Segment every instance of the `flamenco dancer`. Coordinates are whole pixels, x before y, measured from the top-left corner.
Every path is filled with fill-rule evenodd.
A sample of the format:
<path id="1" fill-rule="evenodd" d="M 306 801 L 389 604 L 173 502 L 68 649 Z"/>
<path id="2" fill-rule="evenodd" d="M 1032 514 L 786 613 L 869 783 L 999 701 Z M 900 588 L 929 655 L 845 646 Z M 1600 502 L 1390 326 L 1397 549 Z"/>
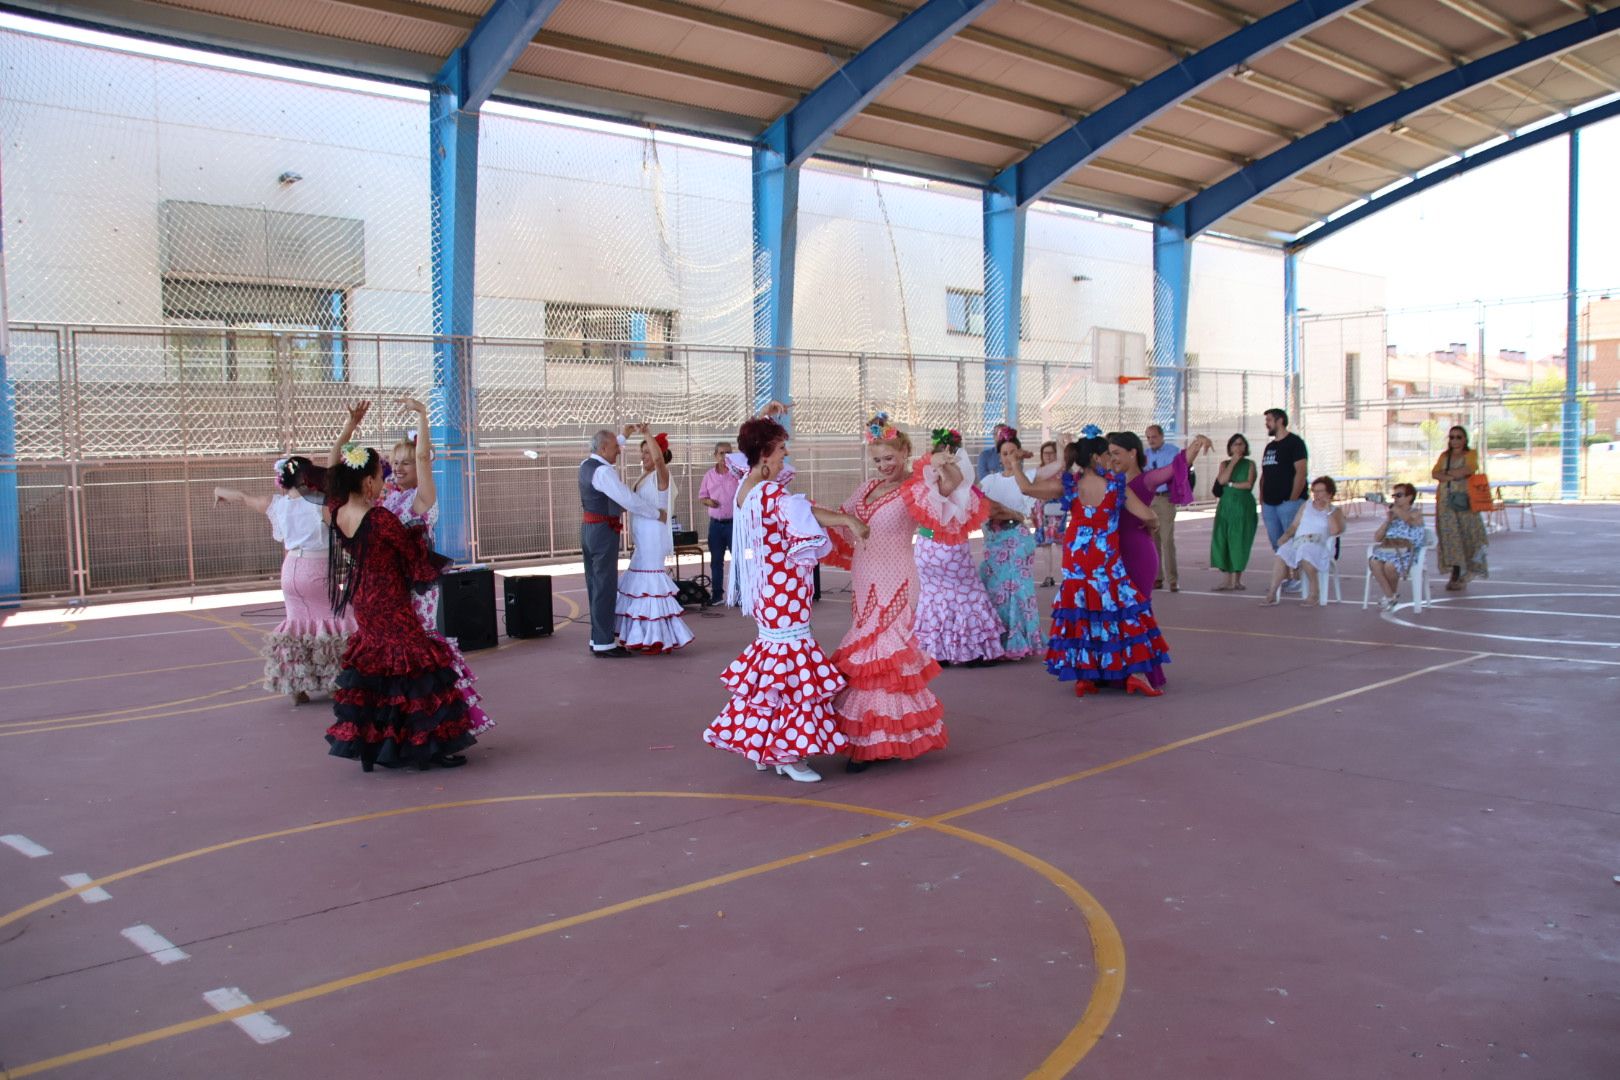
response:
<path id="1" fill-rule="evenodd" d="M 1004 658 L 1003 628 L 975 565 L 968 538 L 971 531 L 983 524 L 989 515 L 989 504 L 965 477 L 972 466 L 962 448 L 962 436 L 954 430 L 936 429 L 932 434 L 932 456 L 918 461 L 913 471 L 918 482 L 904 488 L 918 523 L 914 554 L 919 585 L 915 621 L 915 635 L 923 651 L 943 665 L 982 666 Z M 881 413 L 874 421 L 887 425 L 887 416 Z"/>
<path id="2" fill-rule="evenodd" d="M 835 555 L 825 560 L 831 565 L 847 565 L 853 575 L 853 622 L 833 658 L 849 685 L 835 701 L 840 730 L 850 743 L 849 772 L 861 772 L 874 762 L 911 759 L 949 744 L 941 704 L 927 686 L 941 672 L 938 664 L 920 648 L 913 626 L 920 581 L 911 538 L 919 525 L 933 529 L 936 540 L 961 542 L 974 513 L 982 518 L 983 506 L 947 522 L 941 515 L 945 498 L 927 487 L 928 481 L 909 468 L 910 439 L 881 413 L 870 421 L 865 437 L 876 476 L 860 486 L 840 508 L 869 527 L 867 542 L 854 549 L 835 534 Z M 937 477 L 947 465 L 955 469 L 955 452 L 942 448 L 930 463 Z"/>
<path id="3" fill-rule="evenodd" d="M 632 517 L 633 556 L 618 582 L 616 609 L 616 634 L 623 646 L 632 651 L 653 654 L 679 649 L 694 639 L 682 616 L 683 607 L 676 597 L 676 586 L 666 567 L 666 559 L 674 550 L 671 515 L 666 512 L 675 504 L 675 489 L 668 466 L 673 456 L 666 433 L 651 434 L 646 424 L 627 427 L 626 436 L 641 433 L 640 454 L 644 474 L 631 489 L 647 503 L 663 513 L 664 520 L 639 516 Z"/>
<path id="4" fill-rule="evenodd" d="M 732 698 L 703 734 L 705 743 L 746 757 L 761 771 L 769 768 L 798 782 L 815 782 L 822 778 L 805 761 L 813 755 L 841 753 L 848 746 L 831 703 L 846 682 L 818 644 L 811 631 L 812 567 L 832 547 L 824 526 L 841 524 L 863 539 L 868 534 L 865 524 L 847 515 L 814 507 L 806 497 L 790 493 L 785 486 L 788 432 L 774 419 L 786 409 L 773 402 L 762 416 L 743 423 L 736 442 L 747 467 L 735 498 L 732 572 L 726 599 L 756 620 L 757 638 L 720 675 Z"/>
<path id="5" fill-rule="evenodd" d="M 334 694 L 335 721 L 326 733 L 331 755 L 359 759 L 366 773 L 379 763 L 385 766 L 456 767 L 467 762 L 461 751 L 476 743 L 450 646 L 426 632 L 412 603 L 411 592 L 431 588 L 447 559 L 430 551 L 425 525 L 406 526 L 376 502 L 382 497 L 381 459 L 375 450 L 350 443 L 341 448 L 336 464 L 329 468 L 327 493 L 334 540 L 329 571 L 331 608 L 340 614 L 352 607 L 357 626 L 344 651 Z"/>
<path id="6" fill-rule="evenodd" d="M 1105 467 L 1124 476 L 1132 493 L 1143 503 L 1151 507 L 1158 487 L 1168 485 L 1170 503 L 1182 507 L 1192 501 L 1193 495 L 1188 470 L 1203 450 L 1213 448 L 1208 437 L 1194 436 L 1185 451 L 1179 452 L 1168 465 L 1145 472 L 1146 452 L 1140 439 L 1134 432 L 1115 432 L 1107 435 L 1108 459 L 1103 463 Z M 1144 525 L 1131 516 L 1121 520 L 1120 548 L 1130 580 L 1147 602 L 1151 602 L 1154 588 L 1160 572 L 1160 560 L 1153 533 L 1159 525 L 1155 514 L 1153 525 Z"/>
<path id="7" fill-rule="evenodd" d="M 285 546 L 281 576 L 285 618 L 266 637 L 264 648 L 264 684 L 268 692 L 289 695 L 294 706 L 309 702 L 311 693 L 332 693 L 340 668 L 340 660 L 348 638 L 356 629 L 353 616 L 336 614 L 331 605 L 328 573 L 329 535 L 322 505 L 327 470 L 299 455 L 276 461 L 277 496 L 249 496 L 236 489 L 215 487 L 215 505 L 234 503 L 267 515 L 275 538 Z"/>
<path id="8" fill-rule="evenodd" d="M 431 549 L 433 529 L 439 517 L 435 480 L 432 469 L 433 451 L 426 405 L 415 399 L 402 397 L 398 402 L 418 419 L 415 437 L 398 440 L 390 452 L 391 477 L 386 481 L 381 505 L 408 527 L 421 525 Z M 412 602 L 427 634 L 449 647 L 458 677 L 457 686 L 466 701 L 473 734 L 482 734 L 495 726 L 495 722 L 481 707 L 481 699 L 475 688 L 475 678 L 455 640 L 442 634 L 438 628 L 439 591 L 436 587 L 413 592 Z M 369 409 L 370 401 L 362 401 L 350 408 L 349 420 L 333 451 L 333 462 L 352 437 Z"/>
<path id="9" fill-rule="evenodd" d="M 1061 582 L 1053 607 L 1053 630 L 1047 652 L 1047 670 L 1061 681 L 1074 682 L 1076 697 L 1098 692 L 1098 681 L 1123 681 L 1127 693 L 1161 696 L 1162 668 L 1171 659 L 1150 607 L 1127 573 L 1118 546 L 1122 512 L 1146 523 L 1157 521 L 1152 511 L 1129 487 L 1123 474 L 1097 470 L 1109 446 L 1105 439 L 1087 433 L 1073 445 L 1071 460 L 1080 470 L 1032 482 L 1019 471 L 1013 475 L 1023 493 L 1037 499 L 1059 498 L 1069 515 Z"/>
<path id="10" fill-rule="evenodd" d="M 1018 660 L 1044 652 L 1034 581 L 1036 539 L 1029 526 L 1030 518 L 1040 513 L 1044 506 L 1020 492 L 1014 474 L 1028 472 L 1016 434 L 1011 434 L 998 445 L 1002 469 L 981 479 L 979 488 L 990 501 L 990 512 L 984 535 L 984 558 L 978 570 L 1003 630 L 1001 642 L 1007 660 Z"/>

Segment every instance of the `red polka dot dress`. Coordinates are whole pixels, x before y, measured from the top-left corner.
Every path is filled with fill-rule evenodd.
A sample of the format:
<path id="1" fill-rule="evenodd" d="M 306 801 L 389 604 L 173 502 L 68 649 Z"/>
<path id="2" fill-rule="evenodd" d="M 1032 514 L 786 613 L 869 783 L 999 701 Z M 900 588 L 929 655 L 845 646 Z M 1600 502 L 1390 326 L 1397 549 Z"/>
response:
<path id="1" fill-rule="evenodd" d="M 814 518 L 808 498 L 791 494 L 779 483 L 765 480 L 750 491 L 737 510 L 733 547 L 733 600 L 755 619 L 758 637 L 720 675 L 732 699 L 705 731 L 703 741 L 763 765 L 787 765 L 814 755 L 843 753 L 848 747 L 831 704 L 833 697 L 846 686 L 845 679 L 811 634 L 812 567 L 832 545 Z"/>

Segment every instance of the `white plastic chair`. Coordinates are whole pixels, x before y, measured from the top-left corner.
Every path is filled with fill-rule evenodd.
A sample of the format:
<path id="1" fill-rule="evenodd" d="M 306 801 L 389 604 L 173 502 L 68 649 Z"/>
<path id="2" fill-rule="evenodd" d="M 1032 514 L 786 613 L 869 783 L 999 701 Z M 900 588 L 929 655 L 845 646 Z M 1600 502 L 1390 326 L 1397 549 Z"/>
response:
<path id="1" fill-rule="evenodd" d="M 1429 553 L 1437 548 L 1438 542 L 1437 534 L 1431 526 L 1425 529 L 1423 542 L 1416 550 L 1412 566 L 1403 579 L 1410 584 L 1412 596 L 1411 609 L 1414 613 L 1420 612 L 1426 604 L 1432 603 L 1431 577 L 1427 565 Z M 1378 545 L 1369 545 L 1364 581 L 1363 610 L 1370 605 L 1374 587 L 1371 566 L 1371 553 Z M 1398 586 L 1395 600 L 1399 600 Z"/>
<path id="2" fill-rule="evenodd" d="M 1334 602 L 1342 602 L 1342 587 L 1339 566 L 1339 557 L 1343 535 L 1334 537 L 1333 554 L 1328 571 L 1320 576 L 1318 587 L 1318 606 L 1326 606 L 1329 602 L 1330 592 Z"/>

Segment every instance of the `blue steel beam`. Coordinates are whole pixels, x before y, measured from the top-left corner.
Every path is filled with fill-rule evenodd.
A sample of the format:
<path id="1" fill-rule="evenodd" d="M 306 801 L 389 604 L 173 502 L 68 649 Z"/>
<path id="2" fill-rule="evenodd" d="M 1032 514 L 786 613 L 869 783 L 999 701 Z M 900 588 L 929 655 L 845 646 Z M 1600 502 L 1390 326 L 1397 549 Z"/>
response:
<path id="1" fill-rule="evenodd" d="M 1154 285 L 1153 297 L 1154 337 L 1152 382 L 1154 402 L 1153 419 L 1171 435 L 1182 437 L 1186 429 L 1184 381 L 1185 377 L 1187 324 L 1189 307 L 1191 242 L 1186 232 L 1184 212 L 1178 207 L 1172 209 L 1154 225 L 1153 257 Z"/>
<path id="2" fill-rule="evenodd" d="M 1552 138 L 1568 134 L 1594 123 L 1620 116 L 1620 99 L 1608 103 L 1542 126 L 1476 153 L 1418 178 L 1335 218 L 1316 229 L 1297 238 L 1288 245 L 1289 251 L 1300 251 L 1411 196 L 1444 183 L 1474 169 L 1516 153 Z"/>
<path id="3" fill-rule="evenodd" d="M 1410 115 L 1542 59 L 1568 50 L 1620 28 L 1620 7 L 1589 14 L 1555 30 L 1509 46 L 1385 98 L 1329 124 L 1247 166 L 1188 200 L 1188 236 L 1196 236 L 1230 213 L 1313 164 Z"/>
<path id="4" fill-rule="evenodd" d="M 931 0 L 912 11 L 808 94 L 789 112 L 775 121 L 753 144 L 753 208 L 755 352 L 755 404 L 789 399 L 794 269 L 796 254 L 799 167 L 839 129 L 883 91 L 997 0 Z"/>
<path id="5" fill-rule="evenodd" d="M 468 340 L 474 331 L 474 285 L 479 109 L 561 0 L 498 0 L 471 31 L 466 42 L 449 57 L 431 87 L 429 112 L 433 314 L 436 334 L 432 412 L 439 418 L 432 433 L 439 455 L 433 468 L 441 515 L 435 542 L 438 549 L 460 561 L 472 557 L 471 517 L 470 348 Z"/>
<path id="6" fill-rule="evenodd" d="M 1301 362 L 1301 342 L 1298 297 L 1298 270 L 1299 254 L 1291 250 L 1285 253 L 1284 272 L 1285 338 L 1284 347 L 1284 409 L 1290 413 L 1290 424 L 1298 424 L 1300 413 L 1299 397 Z"/>
<path id="7" fill-rule="evenodd" d="M 479 21 L 436 81 L 457 93 L 461 109 L 476 112 L 489 97 L 562 0 L 499 0 Z M 456 69 L 453 73 L 457 81 L 449 82 L 447 76 L 452 74 L 452 64 Z"/>
<path id="8" fill-rule="evenodd" d="M 1560 493 L 1563 500 L 1579 499 L 1579 472 L 1582 440 L 1581 404 L 1577 396 L 1580 383 L 1579 360 L 1578 296 L 1579 284 L 1578 266 L 1580 151 L 1580 131 L 1569 132 L 1568 186 L 1566 371 L 1561 413 L 1560 462 Z"/>
<path id="9" fill-rule="evenodd" d="M 1022 276 L 1025 258 L 1025 209 L 1019 206 L 1010 192 L 992 185 L 985 190 L 983 198 L 983 260 L 984 370 L 985 388 L 983 419 L 987 439 L 999 423 L 1018 425 L 1017 365 L 1022 328 Z"/>
<path id="10" fill-rule="evenodd" d="M 1112 144 L 1248 61 L 1315 28 L 1368 0 L 1298 0 L 1183 59 L 1109 102 L 1007 169 L 996 179 L 1001 186 L 1016 193 L 1018 206 L 1028 206 L 1072 172 L 1105 151 Z"/>

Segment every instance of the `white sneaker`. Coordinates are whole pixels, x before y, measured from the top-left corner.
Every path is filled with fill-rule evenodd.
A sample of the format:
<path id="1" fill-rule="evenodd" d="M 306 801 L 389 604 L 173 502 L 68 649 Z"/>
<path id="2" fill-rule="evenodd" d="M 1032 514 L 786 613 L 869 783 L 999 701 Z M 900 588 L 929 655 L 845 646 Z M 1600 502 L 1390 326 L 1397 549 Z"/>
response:
<path id="1" fill-rule="evenodd" d="M 754 762 L 754 766 L 757 771 L 765 771 L 770 767 L 764 763 L 756 761 Z"/>
<path id="2" fill-rule="evenodd" d="M 780 775 L 786 776 L 795 781 L 808 783 L 820 781 L 822 777 L 810 767 L 800 761 L 776 766 L 776 772 Z"/>

